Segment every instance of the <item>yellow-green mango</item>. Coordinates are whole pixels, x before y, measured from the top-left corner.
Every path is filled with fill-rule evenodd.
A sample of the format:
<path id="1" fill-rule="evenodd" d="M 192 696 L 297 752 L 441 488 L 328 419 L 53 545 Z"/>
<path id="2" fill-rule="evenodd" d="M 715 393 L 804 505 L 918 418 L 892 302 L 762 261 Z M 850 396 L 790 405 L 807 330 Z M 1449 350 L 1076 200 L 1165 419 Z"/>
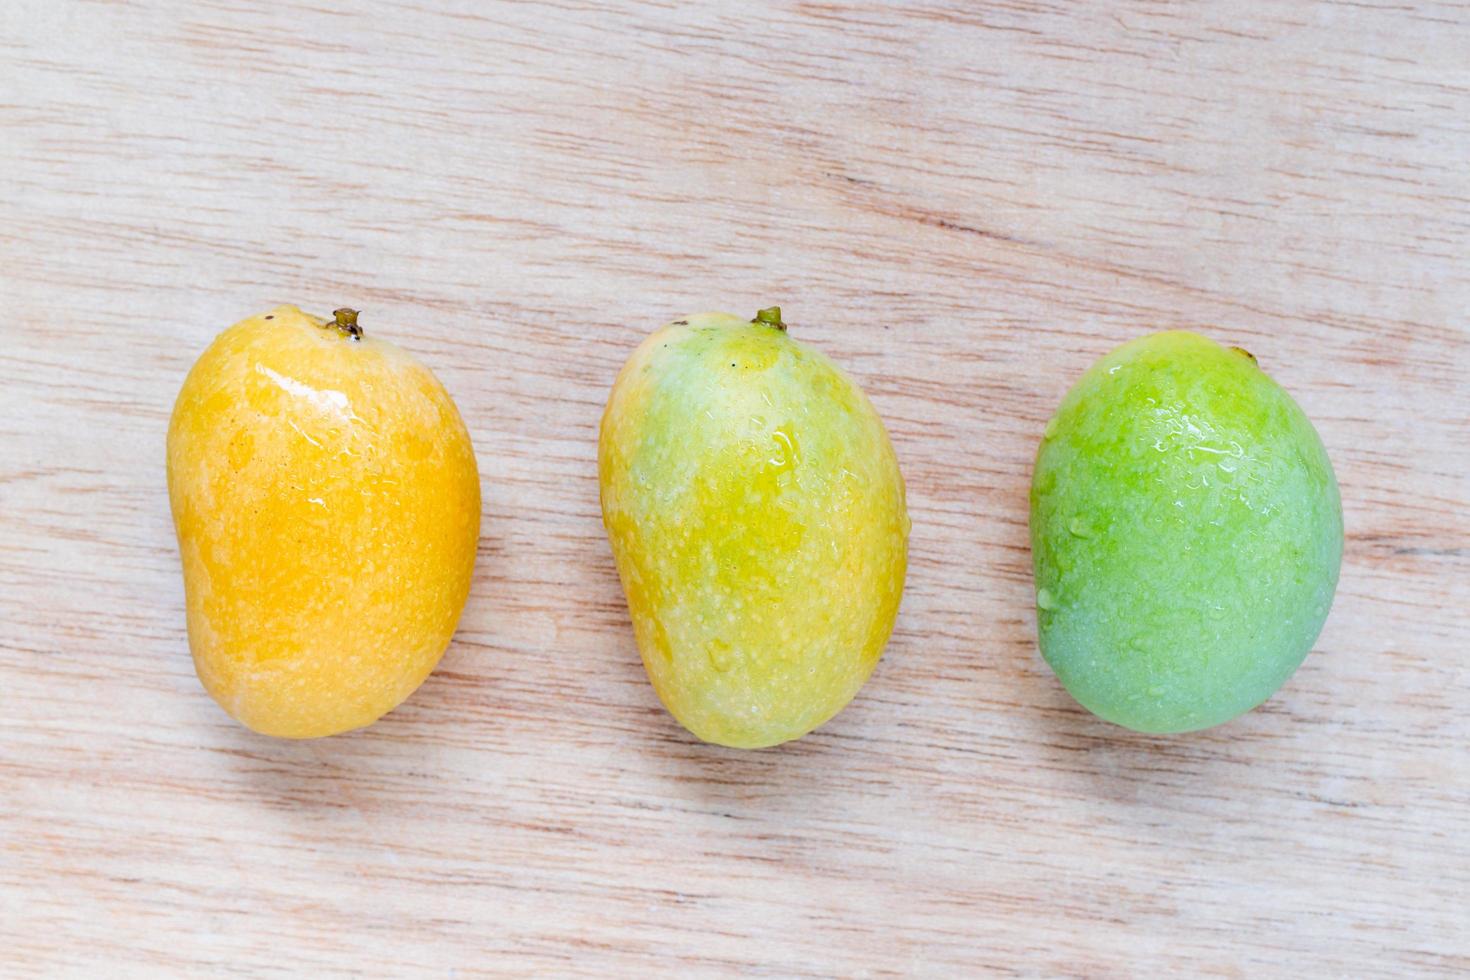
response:
<path id="1" fill-rule="evenodd" d="M 774 307 L 749 320 L 720 312 L 689 316 L 658 329 L 632 354 L 613 387 L 600 428 L 599 461 L 602 511 L 644 665 L 663 704 L 691 733 L 710 743 L 747 748 L 770 746 L 799 737 L 827 721 L 848 703 L 873 671 L 894 625 L 904 584 L 909 525 L 903 480 L 883 423 L 859 387 L 826 357 L 791 338 Z"/>

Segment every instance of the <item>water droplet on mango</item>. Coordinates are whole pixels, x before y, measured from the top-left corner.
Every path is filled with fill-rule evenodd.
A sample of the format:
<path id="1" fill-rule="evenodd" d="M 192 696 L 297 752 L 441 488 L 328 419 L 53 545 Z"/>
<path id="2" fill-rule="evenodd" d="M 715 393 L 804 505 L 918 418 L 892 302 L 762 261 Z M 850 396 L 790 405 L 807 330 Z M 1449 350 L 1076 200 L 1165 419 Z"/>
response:
<path id="1" fill-rule="evenodd" d="M 710 664 L 713 669 L 722 673 L 729 670 L 733 662 L 731 645 L 720 639 L 711 639 L 707 645 L 706 652 Z"/>

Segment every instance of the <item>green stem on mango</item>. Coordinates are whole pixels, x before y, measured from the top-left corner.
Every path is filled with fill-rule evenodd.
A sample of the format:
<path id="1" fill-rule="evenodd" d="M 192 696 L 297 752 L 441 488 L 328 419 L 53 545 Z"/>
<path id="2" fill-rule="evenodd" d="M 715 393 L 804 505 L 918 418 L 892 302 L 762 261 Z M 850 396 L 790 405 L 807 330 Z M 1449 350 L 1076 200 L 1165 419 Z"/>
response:
<path id="1" fill-rule="evenodd" d="M 781 312 L 779 306 L 773 306 L 758 311 L 752 322 L 772 326 L 781 331 L 786 331 L 787 327 L 781 319 Z"/>

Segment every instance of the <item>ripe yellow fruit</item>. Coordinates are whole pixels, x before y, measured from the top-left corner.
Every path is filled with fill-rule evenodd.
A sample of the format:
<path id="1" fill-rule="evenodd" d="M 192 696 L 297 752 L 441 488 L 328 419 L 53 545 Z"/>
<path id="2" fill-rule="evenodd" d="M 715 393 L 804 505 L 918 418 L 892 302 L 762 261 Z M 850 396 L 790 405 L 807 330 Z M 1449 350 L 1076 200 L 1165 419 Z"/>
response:
<path id="1" fill-rule="evenodd" d="M 642 657 L 651 682 L 671 714 L 700 739 L 732 747 L 765 747 L 802 736 L 833 716 L 850 701 L 875 667 L 895 622 L 905 578 L 908 522 L 903 481 L 882 421 L 862 391 L 824 356 L 789 337 L 774 307 L 751 321 L 720 312 L 693 316 L 658 329 L 633 353 L 614 385 L 602 421 L 599 451 L 602 510 Z"/>
<path id="2" fill-rule="evenodd" d="M 285 306 L 236 324 L 218 337 L 191 369 L 175 404 L 167 440 L 168 484 L 184 574 L 190 646 L 202 685 L 231 715 L 255 731 L 290 738 L 322 737 L 370 724 L 404 700 L 431 672 L 449 643 L 468 595 L 479 534 L 480 492 L 475 456 L 466 428 L 451 398 L 427 367 L 391 344 L 361 334 L 354 311 L 340 310 L 334 323 Z"/>

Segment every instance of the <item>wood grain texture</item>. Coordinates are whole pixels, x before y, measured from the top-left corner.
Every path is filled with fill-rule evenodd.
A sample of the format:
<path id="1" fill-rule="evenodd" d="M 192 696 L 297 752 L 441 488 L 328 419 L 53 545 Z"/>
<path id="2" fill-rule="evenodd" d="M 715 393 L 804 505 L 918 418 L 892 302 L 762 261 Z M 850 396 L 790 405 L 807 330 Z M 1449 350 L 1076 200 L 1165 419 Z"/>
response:
<path id="1" fill-rule="evenodd" d="M 1470 391 L 1470 6 L 1447 2 L 792 3 L 114 2 L 11 0 L 0 15 L 0 683 L 0 971 L 7 975 L 462 973 L 860 975 L 1464 975 L 1470 971 Z M 475 589 L 441 669 L 408 704 L 368 731 L 314 743 L 273 742 L 237 727 L 202 692 L 187 654 L 180 578 L 164 488 L 163 430 L 185 369 L 220 328 L 281 301 L 324 312 L 344 303 L 433 366 L 458 400 L 477 444 L 487 502 Z M 795 331 L 859 377 L 888 422 L 911 490 L 912 561 L 904 607 L 886 658 L 855 704 L 817 734 L 782 749 L 745 754 L 696 744 L 664 714 L 643 676 L 598 514 L 594 433 L 608 386 L 637 339 L 677 313 L 778 303 Z M 1061 689 L 1035 650 L 1026 503 L 1031 457 L 1050 409 L 1095 356 L 1143 331 L 1182 326 L 1249 347 L 1315 419 L 1338 470 L 1349 532 L 1340 590 L 1315 654 L 1267 706 L 1216 731 L 1170 739 L 1134 736 L 1089 717 Z"/>

